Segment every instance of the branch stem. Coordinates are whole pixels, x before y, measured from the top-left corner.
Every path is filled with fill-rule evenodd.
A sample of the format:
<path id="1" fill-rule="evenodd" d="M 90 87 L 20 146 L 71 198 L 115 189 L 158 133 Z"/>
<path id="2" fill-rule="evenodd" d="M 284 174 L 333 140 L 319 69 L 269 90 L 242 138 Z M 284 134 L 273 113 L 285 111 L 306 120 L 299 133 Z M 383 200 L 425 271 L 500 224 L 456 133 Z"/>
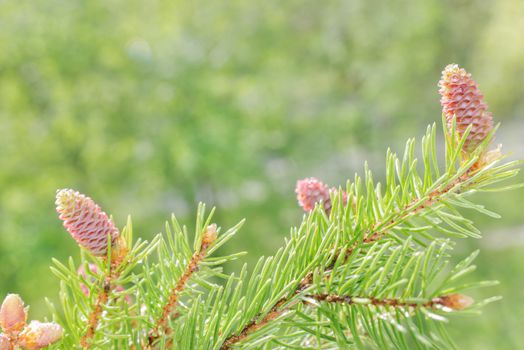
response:
<path id="1" fill-rule="evenodd" d="M 420 307 L 433 308 L 437 306 L 444 306 L 442 297 L 438 297 L 424 302 L 409 302 L 394 298 L 388 298 L 380 299 L 371 297 L 344 296 L 333 294 L 309 294 L 305 295 L 306 298 L 313 299 L 320 302 L 338 303 L 350 305 L 359 304 L 365 305 L 384 306 L 404 308 L 416 308 Z"/>
<path id="2" fill-rule="evenodd" d="M 155 344 L 163 332 L 168 338 L 172 331 L 168 324 L 169 319 L 178 317 L 180 313 L 175 313 L 175 310 L 178 304 L 180 295 L 186 286 L 187 282 L 195 272 L 199 270 L 199 265 L 206 256 L 207 250 L 216 238 L 216 225 L 213 224 L 208 227 L 206 232 L 204 233 L 199 251 L 195 252 L 186 267 L 185 271 L 171 291 L 168 300 L 164 306 L 162 313 L 156 323 L 154 328 L 150 331 L 145 345 L 145 349 L 153 349 Z M 171 340 L 168 339 L 165 341 L 169 342 Z"/>
<path id="3" fill-rule="evenodd" d="M 114 288 L 115 287 L 113 282 L 119 277 L 119 272 L 115 272 L 118 266 L 111 263 L 109 273 L 104 280 L 101 292 L 98 295 L 93 308 L 88 318 L 87 330 L 80 340 L 80 345 L 82 348 L 87 350 L 91 348 L 91 341 L 95 334 L 96 329 L 99 323 L 100 317 L 103 311 L 103 307 L 107 302 L 109 298 L 109 295 Z"/>

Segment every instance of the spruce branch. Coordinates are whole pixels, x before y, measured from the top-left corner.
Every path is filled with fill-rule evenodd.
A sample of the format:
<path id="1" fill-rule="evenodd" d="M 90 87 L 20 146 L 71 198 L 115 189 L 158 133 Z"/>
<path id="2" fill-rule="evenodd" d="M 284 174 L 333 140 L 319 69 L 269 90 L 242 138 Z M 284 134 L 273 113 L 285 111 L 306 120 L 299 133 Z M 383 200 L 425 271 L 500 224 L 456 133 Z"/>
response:
<path id="1" fill-rule="evenodd" d="M 345 265 L 337 266 L 332 280 L 323 279 L 324 274 L 320 270 L 314 277 L 314 288 L 300 297 L 295 313 L 296 317 L 284 321 L 279 327 L 290 326 L 283 332 L 292 333 L 295 328 L 315 337 L 319 335 L 329 343 L 336 343 L 340 347 L 346 347 L 351 343 L 360 341 L 384 348 L 389 348 L 394 344 L 398 346 L 399 338 L 405 338 L 408 343 L 414 343 L 423 348 L 450 348 L 449 344 L 441 343 L 446 336 L 444 329 L 439 329 L 439 323 L 445 320 L 446 314 L 471 308 L 472 299 L 463 295 L 462 291 L 468 287 L 459 284 L 458 280 L 472 270 L 471 263 L 475 255 L 470 256 L 447 272 L 443 271 L 443 263 L 447 256 L 446 251 L 451 249 L 451 242 L 437 240 L 424 250 L 415 249 L 412 240 L 408 239 L 400 248 L 394 242 L 380 241 L 365 253 L 353 256 L 351 261 Z M 434 334 L 429 338 L 425 337 L 428 333 L 412 322 L 416 319 L 426 328 L 435 328 Z M 388 328 L 391 334 L 375 330 Z M 406 331 L 412 327 L 413 337 Z M 359 296 L 350 299 L 346 296 Z M 318 296 L 320 300 L 310 298 Z M 367 348 L 362 345 L 357 348 Z M 302 304 L 308 307 L 301 308 Z"/>
<path id="2" fill-rule="evenodd" d="M 216 224 L 212 224 L 207 226 L 206 230 L 202 237 L 200 248 L 197 252 L 194 253 L 185 270 L 185 271 L 173 288 L 167 301 L 163 308 L 162 313 L 155 326 L 149 334 L 146 346 L 147 349 L 151 349 L 160 336 L 161 332 L 164 332 L 169 338 L 170 332 L 170 328 L 168 328 L 168 322 L 170 318 L 175 318 L 179 316 L 177 313 L 173 314 L 178 302 L 180 294 L 193 274 L 199 269 L 199 264 L 205 259 L 209 246 L 217 239 L 217 228 Z"/>
<path id="3" fill-rule="evenodd" d="M 225 350 L 245 341 L 254 333 L 264 334 L 263 329 L 274 321 L 284 319 L 283 316 L 300 304 L 300 299 L 324 280 L 336 280 L 337 267 L 343 267 L 357 255 L 371 251 L 382 241 L 400 244 L 407 238 L 410 243 L 424 248 L 433 240 L 432 229 L 450 236 L 469 237 L 479 237 L 477 229 L 453 207 L 472 207 L 481 212 L 483 207 L 469 204 L 464 197 L 490 184 L 515 175 L 517 171 L 510 169 L 517 164 L 512 162 L 499 166 L 495 166 L 503 157 L 499 150 L 487 152 L 487 147 L 495 132 L 489 114 L 475 85 L 470 92 L 474 95 L 474 103 L 480 107 L 476 110 L 462 109 L 464 105 L 455 96 L 470 98 L 469 93 L 462 94 L 455 80 L 465 78 L 464 86 L 474 86 L 470 75 L 449 75 L 448 67 L 443 74 L 441 93 L 445 94 L 448 88 L 455 99 L 451 102 L 443 97 L 447 121 L 444 125 L 446 140 L 446 171 L 441 175 L 436 157 L 435 126 L 430 127 L 422 142 L 424 173 L 419 175 L 417 169 L 417 160 L 414 156 L 414 140 L 408 140 L 402 162 L 389 150 L 387 157 L 386 192 L 382 194 L 380 185 L 373 182 L 371 172 L 366 168 L 366 175 L 363 183 L 357 176 L 353 184 L 349 185 L 346 192 L 333 193 L 328 197 L 329 187 L 318 180 L 310 178 L 298 182 L 296 191 L 299 203 L 311 217 L 322 217 L 328 229 L 323 233 L 328 238 L 330 230 L 337 231 L 336 227 L 342 230 L 342 235 L 329 250 L 328 258 L 313 260 L 307 270 L 297 275 L 295 279 L 290 278 L 287 285 L 292 285 L 284 295 L 262 309 L 235 332 L 226 337 L 220 348 Z M 413 258 L 405 263 L 412 264 L 417 253 L 415 247 L 410 247 L 411 252 L 405 252 Z M 320 268 L 322 279 L 315 280 L 315 274 Z M 449 116 L 457 105 L 460 113 Z M 296 252 L 299 248 L 297 243 L 290 250 Z M 410 277 L 408 286 L 412 286 L 415 280 Z M 481 113 L 478 118 L 471 115 L 477 112 Z M 285 249 L 294 245 L 290 241 Z M 332 206 L 333 196 L 338 197 Z M 315 202 L 317 207 L 311 211 Z M 454 80 L 447 85 L 449 79 Z"/>
<path id="4" fill-rule="evenodd" d="M 181 226 L 174 215 L 171 222 L 166 224 L 166 234 L 158 246 L 158 252 L 157 262 L 150 264 L 146 262 L 143 266 L 143 281 L 138 285 L 137 302 L 141 306 L 142 326 L 146 331 L 141 336 L 141 348 L 170 348 L 174 342 L 178 346 L 189 333 L 180 331 L 181 327 L 187 323 L 188 313 L 195 304 L 196 299 L 216 290 L 218 285 L 208 280 L 213 277 L 221 279 L 230 277 L 222 273 L 221 264 L 238 258 L 244 253 L 237 253 L 226 256 L 210 257 L 215 251 L 233 237 L 242 225 L 243 221 L 219 235 L 220 228 L 211 223 L 214 209 L 206 216 L 204 204 L 199 204 L 196 217 L 195 233 L 192 246 L 190 243 L 186 226 Z"/>
<path id="5" fill-rule="evenodd" d="M 432 205 L 436 204 L 450 193 L 459 192 L 462 185 L 467 184 L 469 179 L 468 170 L 465 170 L 463 175 L 450 183 L 444 185 L 432 191 L 423 198 L 415 198 L 403 208 L 397 211 L 387 223 L 381 222 L 372 223 L 370 229 L 366 230 L 361 239 L 352 245 L 333 257 L 326 270 L 327 273 L 331 273 L 335 264 L 339 259 L 346 260 L 353 254 L 356 249 L 362 246 L 374 243 L 387 235 L 388 229 L 401 224 L 409 217 L 415 215 L 420 215 L 423 210 L 430 210 Z M 268 323 L 277 318 L 288 310 L 294 305 L 292 302 L 294 298 L 313 284 L 312 277 L 314 271 L 310 271 L 300 282 L 291 294 L 278 300 L 274 305 L 261 320 L 257 321 L 260 317 L 259 314 L 241 330 L 238 335 L 232 335 L 224 341 L 221 350 L 231 349 L 231 346 L 246 339 L 250 334 L 262 328 Z M 381 230 L 373 230 L 378 227 Z"/>

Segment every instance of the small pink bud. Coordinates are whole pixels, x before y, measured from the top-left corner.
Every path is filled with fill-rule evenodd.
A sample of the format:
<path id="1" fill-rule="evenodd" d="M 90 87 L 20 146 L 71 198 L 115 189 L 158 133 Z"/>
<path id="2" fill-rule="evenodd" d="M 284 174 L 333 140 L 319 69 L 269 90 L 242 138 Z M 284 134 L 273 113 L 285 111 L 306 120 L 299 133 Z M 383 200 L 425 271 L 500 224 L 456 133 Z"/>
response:
<path id="1" fill-rule="evenodd" d="M 306 178 L 297 182 L 296 189 L 297 198 L 300 206 L 307 212 L 312 211 L 316 203 L 322 202 L 325 210 L 329 213 L 331 206 L 331 202 L 329 192 L 329 187 L 320 181 L 315 178 L 311 177 L 312 178 Z"/>
<path id="2" fill-rule="evenodd" d="M 96 256 L 104 256 L 107 254 L 108 236 L 110 236 L 112 245 L 119 236 L 119 231 L 107 215 L 91 198 L 70 189 L 62 189 L 57 192 L 56 199 L 56 209 L 59 214 L 59 218 L 63 221 L 64 226 L 78 244 Z"/>
<path id="3" fill-rule="evenodd" d="M 42 323 L 38 321 L 31 321 L 29 325 L 24 329 L 20 335 L 18 340 L 20 345 L 25 349 L 30 350 L 35 350 L 40 349 L 58 341 L 63 335 L 63 330 L 61 326 L 55 323 Z"/>
<path id="4" fill-rule="evenodd" d="M 474 303 L 474 299 L 469 296 L 461 294 L 451 294 L 441 297 L 437 298 L 439 304 L 445 307 L 449 308 L 453 310 L 461 310 L 465 309 L 469 307 Z"/>
<path id="5" fill-rule="evenodd" d="M 0 350 L 12 350 L 13 348 L 9 339 L 5 334 L 0 334 Z"/>
<path id="6" fill-rule="evenodd" d="M 23 301 L 18 295 L 14 294 L 8 294 L 4 300 L 0 309 L 0 325 L 6 333 L 11 333 L 16 334 L 22 330 L 26 323 L 27 315 L 27 311 L 24 307 Z"/>
<path id="7" fill-rule="evenodd" d="M 217 236 L 217 225 L 213 223 L 206 228 L 206 232 L 203 234 L 202 241 L 202 245 L 204 245 L 208 246 L 216 240 Z"/>

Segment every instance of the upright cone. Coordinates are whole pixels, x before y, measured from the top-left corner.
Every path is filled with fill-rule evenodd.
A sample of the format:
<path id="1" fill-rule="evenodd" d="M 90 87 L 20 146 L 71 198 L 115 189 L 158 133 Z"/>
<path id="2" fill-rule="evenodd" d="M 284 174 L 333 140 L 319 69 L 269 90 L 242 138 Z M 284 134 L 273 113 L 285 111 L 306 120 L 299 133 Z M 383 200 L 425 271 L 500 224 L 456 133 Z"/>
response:
<path id="1" fill-rule="evenodd" d="M 488 105 L 483 101 L 483 96 L 476 83 L 466 71 L 455 64 L 451 64 L 446 66 L 442 73 L 442 77 L 439 83 L 439 90 L 443 112 L 446 118 L 448 130 L 452 129 L 453 118 L 456 117 L 456 129 L 461 138 L 470 124 L 472 128 L 467 138 L 463 147 L 463 153 L 468 154 L 472 152 L 478 145 L 484 141 L 493 128 L 492 114 L 487 111 Z"/>
<path id="2" fill-rule="evenodd" d="M 69 189 L 62 189 L 57 192 L 56 199 L 56 209 L 59 214 L 59 218 L 63 221 L 64 226 L 78 244 L 96 256 L 104 256 L 107 254 L 108 240 L 109 235 L 113 245 L 119 236 L 119 231 L 115 226 L 106 213 L 90 198 L 76 191 Z"/>
<path id="3" fill-rule="evenodd" d="M 8 294 L 4 300 L 0 308 L 0 327 L 7 333 L 12 334 L 16 334 L 24 328 L 26 324 L 27 314 L 27 310 L 24 306 L 24 303 L 20 296 L 16 294 Z"/>

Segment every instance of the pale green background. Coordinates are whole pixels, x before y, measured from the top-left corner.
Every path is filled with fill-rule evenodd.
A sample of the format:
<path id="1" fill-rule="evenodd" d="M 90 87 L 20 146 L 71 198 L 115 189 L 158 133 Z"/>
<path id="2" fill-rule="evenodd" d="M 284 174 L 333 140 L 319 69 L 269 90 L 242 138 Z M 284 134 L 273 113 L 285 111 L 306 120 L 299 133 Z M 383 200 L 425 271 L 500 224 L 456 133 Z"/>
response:
<path id="1" fill-rule="evenodd" d="M 422 135 L 427 124 L 441 119 L 436 83 L 446 63 L 457 62 L 474 74 L 497 121 L 504 122 L 496 141 L 523 158 L 524 2 L 520 0 L 330 1 L 307 0 L 221 1 L 94 1 L 21 0 L 0 2 L 0 293 L 17 292 L 32 306 L 30 317 L 49 315 L 43 297 L 57 298 L 57 281 L 49 272 L 50 259 L 78 255 L 78 249 L 53 212 L 55 189 L 69 186 L 90 195 L 112 214 L 120 227 L 132 213 L 137 233 L 148 238 L 163 228 L 163 222 L 173 211 L 190 224 L 199 199 L 218 207 L 216 221 L 227 226 L 245 217 L 249 220 L 239 236 L 227 247 L 228 251 L 249 250 L 248 262 L 275 251 L 290 228 L 302 219 L 293 194 L 296 179 L 314 175 L 333 185 L 341 185 L 357 171 L 361 173 L 365 159 L 381 178 L 387 145 L 399 151 L 407 137 Z M 524 228 L 523 190 L 477 198 L 505 216 L 502 220 L 479 218 L 479 225 L 485 233 L 484 240 L 462 242 L 456 253 L 457 260 L 478 246 L 482 249 L 475 278 L 502 280 L 500 286 L 475 293 L 476 297 L 502 294 L 505 300 L 486 308 L 483 316 L 457 319 L 449 326 L 462 349 L 518 349 L 524 342 L 524 282 Z"/>

